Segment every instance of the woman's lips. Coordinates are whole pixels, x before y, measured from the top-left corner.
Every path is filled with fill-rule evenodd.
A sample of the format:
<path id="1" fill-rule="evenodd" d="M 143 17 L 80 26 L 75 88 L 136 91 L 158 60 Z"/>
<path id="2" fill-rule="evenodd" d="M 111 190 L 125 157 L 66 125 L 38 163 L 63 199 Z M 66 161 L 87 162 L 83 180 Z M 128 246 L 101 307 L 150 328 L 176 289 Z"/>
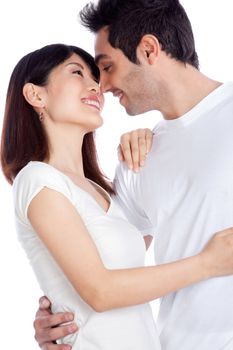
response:
<path id="1" fill-rule="evenodd" d="M 82 99 L 81 99 L 83 103 L 92 107 L 93 107 L 99 111 L 101 111 L 101 104 L 98 98 L 84 98 Z"/>

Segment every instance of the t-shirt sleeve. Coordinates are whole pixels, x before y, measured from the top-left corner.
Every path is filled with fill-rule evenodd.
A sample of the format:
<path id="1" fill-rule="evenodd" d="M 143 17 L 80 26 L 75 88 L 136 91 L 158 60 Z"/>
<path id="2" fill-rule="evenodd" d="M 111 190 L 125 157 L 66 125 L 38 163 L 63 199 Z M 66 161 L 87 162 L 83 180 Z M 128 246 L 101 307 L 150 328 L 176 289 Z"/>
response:
<path id="1" fill-rule="evenodd" d="M 114 186 L 116 193 L 116 200 L 122 209 L 126 217 L 130 223 L 137 227 L 137 229 L 141 232 L 143 236 L 148 235 L 154 235 L 155 229 L 152 224 L 145 212 L 141 206 L 140 195 L 141 197 L 140 189 L 138 189 L 136 177 L 137 175 L 130 170 L 128 170 L 124 163 L 121 163 L 117 166 L 114 181 Z"/>
<path id="2" fill-rule="evenodd" d="M 22 222 L 27 225 L 29 222 L 27 214 L 28 208 L 32 200 L 42 189 L 46 187 L 56 191 L 64 195 L 68 199 L 72 202 L 72 196 L 68 184 L 65 179 L 56 169 L 50 168 L 45 165 L 38 166 L 26 166 L 17 176 L 14 182 L 13 187 L 13 195 L 15 210 L 16 217 Z"/>

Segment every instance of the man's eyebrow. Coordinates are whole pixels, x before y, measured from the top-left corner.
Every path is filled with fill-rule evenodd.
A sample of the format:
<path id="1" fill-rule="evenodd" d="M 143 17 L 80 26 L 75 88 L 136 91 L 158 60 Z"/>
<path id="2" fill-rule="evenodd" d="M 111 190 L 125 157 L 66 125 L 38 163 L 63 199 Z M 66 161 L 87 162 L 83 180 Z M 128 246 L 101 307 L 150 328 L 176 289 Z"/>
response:
<path id="1" fill-rule="evenodd" d="M 71 62 L 67 64 L 67 66 L 70 65 L 75 65 L 79 67 L 83 70 L 84 70 L 84 68 L 80 63 L 76 62 Z"/>
<path id="2" fill-rule="evenodd" d="M 106 59 L 109 59 L 111 57 L 105 54 L 100 54 L 96 56 L 95 59 L 95 64 L 98 65 L 100 61 L 100 60 L 108 58 Z"/>

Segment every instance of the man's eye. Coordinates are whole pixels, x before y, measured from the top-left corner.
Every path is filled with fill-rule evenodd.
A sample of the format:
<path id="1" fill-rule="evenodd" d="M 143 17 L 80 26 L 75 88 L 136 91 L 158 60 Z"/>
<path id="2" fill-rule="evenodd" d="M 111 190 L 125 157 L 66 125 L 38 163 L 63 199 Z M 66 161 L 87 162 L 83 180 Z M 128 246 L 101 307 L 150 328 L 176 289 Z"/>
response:
<path id="1" fill-rule="evenodd" d="M 75 74 L 79 75 L 83 77 L 83 72 L 81 70 L 77 70 L 72 73 Z"/>
<path id="2" fill-rule="evenodd" d="M 113 65 L 109 65 L 105 67 L 104 66 L 103 71 L 108 72 L 109 72 L 112 66 Z"/>

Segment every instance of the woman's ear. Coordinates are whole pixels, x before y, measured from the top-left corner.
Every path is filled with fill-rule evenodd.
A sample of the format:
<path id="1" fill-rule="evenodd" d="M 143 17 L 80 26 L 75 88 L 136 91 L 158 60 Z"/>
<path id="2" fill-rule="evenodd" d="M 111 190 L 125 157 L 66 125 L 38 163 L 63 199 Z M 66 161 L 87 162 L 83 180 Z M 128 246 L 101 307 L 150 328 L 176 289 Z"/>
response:
<path id="1" fill-rule="evenodd" d="M 161 49 L 158 39 L 154 36 L 149 34 L 147 34 L 143 36 L 138 46 L 137 51 L 137 56 L 139 59 L 140 62 L 143 58 L 143 60 L 149 62 L 147 63 L 152 64 L 156 62 L 159 56 Z"/>
<path id="2" fill-rule="evenodd" d="M 26 83 L 23 88 L 23 93 L 24 97 L 26 100 L 32 107 L 37 108 L 42 108 L 44 107 L 44 103 L 43 101 L 41 87 L 38 86 L 31 83 Z"/>

